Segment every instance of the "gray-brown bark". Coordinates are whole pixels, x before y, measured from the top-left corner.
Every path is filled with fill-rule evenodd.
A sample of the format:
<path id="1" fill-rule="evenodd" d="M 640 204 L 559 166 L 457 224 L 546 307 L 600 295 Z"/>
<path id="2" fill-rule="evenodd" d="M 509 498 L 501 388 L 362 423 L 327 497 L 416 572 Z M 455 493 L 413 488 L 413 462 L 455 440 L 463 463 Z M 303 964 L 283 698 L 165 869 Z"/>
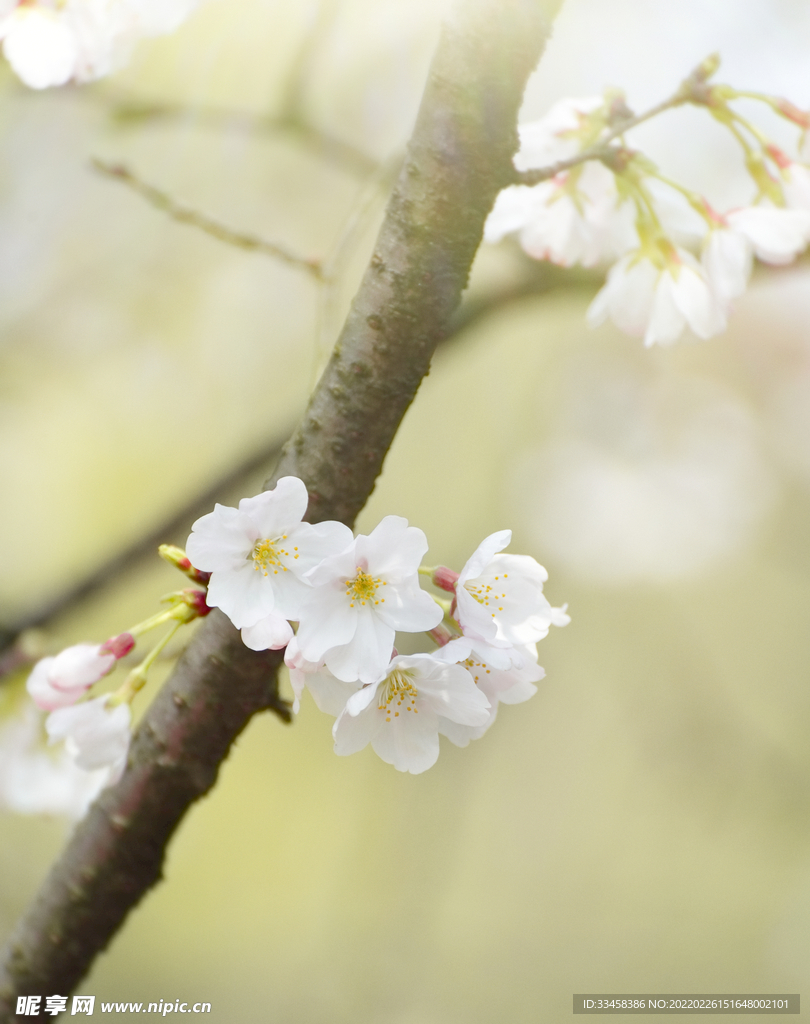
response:
<path id="1" fill-rule="evenodd" d="M 310 490 L 309 520 L 338 519 L 351 525 L 370 494 L 390 444 L 458 304 L 482 234 L 484 221 L 498 191 L 512 179 L 517 117 L 524 86 L 549 34 L 549 18 L 563 0 L 459 0 L 442 34 L 403 169 L 390 202 L 369 267 L 328 366 L 268 486 L 282 475 L 300 476 Z M 159 878 L 166 844 L 191 803 L 210 789 L 234 739 L 254 713 L 269 708 L 288 715 L 277 694 L 276 675 L 280 654 L 249 652 L 225 618 L 215 611 L 204 623 L 143 720 L 134 739 L 127 771 L 118 785 L 104 794 L 76 830 L 31 908 L 12 936 L 0 969 L 0 1022 L 12 1019 L 17 994 L 69 994 L 118 929 L 129 911 Z"/>

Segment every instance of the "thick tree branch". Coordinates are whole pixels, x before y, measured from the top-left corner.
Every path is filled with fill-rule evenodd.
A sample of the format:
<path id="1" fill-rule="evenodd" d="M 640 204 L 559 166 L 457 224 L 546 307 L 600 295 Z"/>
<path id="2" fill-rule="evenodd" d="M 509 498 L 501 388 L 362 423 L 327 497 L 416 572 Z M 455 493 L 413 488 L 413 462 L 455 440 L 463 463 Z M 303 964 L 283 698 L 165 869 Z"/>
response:
<path id="1" fill-rule="evenodd" d="M 549 16 L 562 0 L 459 0 L 441 36 L 402 173 L 392 196 L 371 261 L 330 362 L 269 486 L 282 474 L 298 474 L 310 489 L 309 519 L 337 518 L 351 525 L 370 494 L 390 444 L 458 304 L 490 209 L 499 190 L 511 180 L 517 116 L 524 86 L 549 34 Z M 206 620 L 137 730 L 127 770 L 117 786 L 105 792 L 80 824 L 30 910 L 14 931 L 0 969 L 0 1022 L 12 1019 L 17 994 L 70 993 L 137 903 L 160 876 L 166 844 L 191 803 L 210 788 L 231 744 L 254 712 L 270 707 L 283 712 L 274 683 L 279 654 L 255 654 L 243 646 L 236 631 L 216 611 Z"/>

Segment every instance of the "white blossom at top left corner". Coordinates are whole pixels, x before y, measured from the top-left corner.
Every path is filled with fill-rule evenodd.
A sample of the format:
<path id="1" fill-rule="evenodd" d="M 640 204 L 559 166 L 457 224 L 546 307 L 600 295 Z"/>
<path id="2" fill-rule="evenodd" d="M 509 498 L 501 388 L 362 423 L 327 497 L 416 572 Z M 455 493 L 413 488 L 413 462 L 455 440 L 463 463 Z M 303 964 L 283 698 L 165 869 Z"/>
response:
<path id="1" fill-rule="evenodd" d="M 134 45 L 140 38 L 173 32 L 198 4 L 199 0 L 61 0 L 0 0 L 0 35 L 4 55 L 20 80 L 30 88 L 39 89 L 63 85 L 70 81 L 86 82 L 100 78 L 125 65 Z"/>

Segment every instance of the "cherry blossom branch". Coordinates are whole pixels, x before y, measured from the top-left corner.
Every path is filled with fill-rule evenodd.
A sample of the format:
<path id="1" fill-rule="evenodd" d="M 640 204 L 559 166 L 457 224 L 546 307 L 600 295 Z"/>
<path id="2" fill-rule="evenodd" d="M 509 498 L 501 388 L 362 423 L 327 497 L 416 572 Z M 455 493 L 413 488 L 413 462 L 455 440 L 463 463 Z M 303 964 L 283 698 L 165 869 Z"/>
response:
<path id="1" fill-rule="evenodd" d="M 719 57 L 712 55 L 695 68 L 672 95 L 640 114 L 634 115 L 621 101 L 617 107 L 611 125 L 597 143 L 573 156 L 542 168 L 513 173 L 513 182 L 531 186 L 553 178 L 558 174 L 591 160 L 600 160 L 612 168 L 621 163 L 624 147 L 610 144 L 632 129 L 667 111 L 686 104 L 707 105 L 710 99 L 707 81 L 719 65 Z"/>
<path id="2" fill-rule="evenodd" d="M 24 634 L 31 630 L 45 627 L 63 612 L 90 598 L 121 577 L 145 559 L 153 557 L 159 544 L 165 541 L 183 543 L 194 520 L 209 511 L 216 501 L 225 501 L 228 494 L 238 490 L 247 478 L 253 476 L 263 467 L 271 467 L 279 457 L 284 442 L 289 434 L 271 440 L 265 447 L 241 462 L 148 532 L 101 564 L 87 575 L 29 614 L 12 623 L 0 624 L 0 686 L 6 676 L 36 662 L 42 655 L 42 650 L 28 649 Z M 582 289 L 595 291 L 601 283 L 601 276 L 595 271 L 582 268 L 565 268 L 523 257 L 519 271 L 506 283 L 485 291 L 468 293 L 450 320 L 448 330 L 439 343 L 442 347 L 455 343 L 471 326 L 516 302 L 565 289 Z M 334 252 L 342 251 L 345 243 L 341 240 Z M 354 219 L 344 233 L 343 240 L 354 225 Z M 334 259 L 334 253 L 325 262 L 329 265 Z"/>
<path id="3" fill-rule="evenodd" d="M 248 251 L 255 251 L 278 259 L 308 272 L 319 281 L 324 278 L 321 263 L 318 259 L 301 257 L 281 245 L 252 234 L 238 232 L 198 211 L 175 201 L 171 196 L 141 179 L 124 165 L 107 163 L 97 158 L 92 158 L 92 165 L 98 171 L 127 185 L 157 208 L 163 211 L 176 221 L 193 226 L 218 240 Z"/>
<path id="4" fill-rule="evenodd" d="M 370 494 L 394 436 L 458 304 L 495 197 L 512 179 L 511 157 L 517 145 L 515 125 L 525 83 L 550 33 L 549 19 L 562 0 L 457 0 L 443 29 L 401 175 L 390 200 L 370 264 L 329 363 L 272 479 L 292 473 L 301 477 L 310 491 L 309 521 L 334 518 L 351 525 Z M 105 792 L 81 822 L 31 908 L 13 934 L 0 964 L 0 1021 L 11 1020 L 17 995 L 71 991 L 138 901 L 160 877 L 166 845 L 189 806 L 213 785 L 221 762 L 251 715 L 268 707 L 285 714 L 277 695 L 275 671 L 281 655 L 252 653 L 220 612 L 207 618 L 142 720 L 134 739 L 128 767 L 119 784 Z"/>

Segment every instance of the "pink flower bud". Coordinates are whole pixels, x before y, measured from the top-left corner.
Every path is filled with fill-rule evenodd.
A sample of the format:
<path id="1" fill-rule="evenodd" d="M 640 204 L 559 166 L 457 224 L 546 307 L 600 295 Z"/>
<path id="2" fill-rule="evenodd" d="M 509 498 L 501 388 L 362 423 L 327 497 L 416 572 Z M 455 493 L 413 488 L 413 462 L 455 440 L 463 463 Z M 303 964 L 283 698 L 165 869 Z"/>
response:
<path id="1" fill-rule="evenodd" d="M 46 710 L 52 710 L 74 704 L 91 686 L 102 678 L 115 665 L 115 657 L 110 651 L 103 651 L 100 645 L 79 644 L 67 648 L 56 656 L 42 659 L 34 666 L 27 683 L 27 689 L 37 706 Z"/>
<path id="2" fill-rule="evenodd" d="M 433 584 L 441 589 L 451 593 L 455 593 L 456 584 L 460 575 L 449 568 L 442 566 L 436 568 L 431 577 Z"/>
<path id="3" fill-rule="evenodd" d="M 210 613 L 211 609 L 206 602 L 206 595 L 204 591 L 198 590 L 191 588 L 186 588 L 183 592 L 183 599 L 186 605 L 194 611 L 198 617 L 202 617 L 206 616 Z"/>
<path id="4" fill-rule="evenodd" d="M 100 650 L 102 654 L 113 654 L 117 661 L 129 654 L 135 645 L 135 639 L 131 634 L 125 632 L 109 639 L 101 646 Z"/>
<path id="5" fill-rule="evenodd" d="M 205 572 L 194 567 L 185 552 L 180 548 L 174 545 L 162 544 L 158 549 L 160 556 L 180 570 L 193 581 L 206 586 L 211 578 L 211 572 Z"/>
<path id="6" fill-rule="evenodd" d="M 805 129 L 810 128 L 810 112 L 802 110 L 788 100 L 780 97 L 775 103 L 780 113 L 784 116 Z"/>

